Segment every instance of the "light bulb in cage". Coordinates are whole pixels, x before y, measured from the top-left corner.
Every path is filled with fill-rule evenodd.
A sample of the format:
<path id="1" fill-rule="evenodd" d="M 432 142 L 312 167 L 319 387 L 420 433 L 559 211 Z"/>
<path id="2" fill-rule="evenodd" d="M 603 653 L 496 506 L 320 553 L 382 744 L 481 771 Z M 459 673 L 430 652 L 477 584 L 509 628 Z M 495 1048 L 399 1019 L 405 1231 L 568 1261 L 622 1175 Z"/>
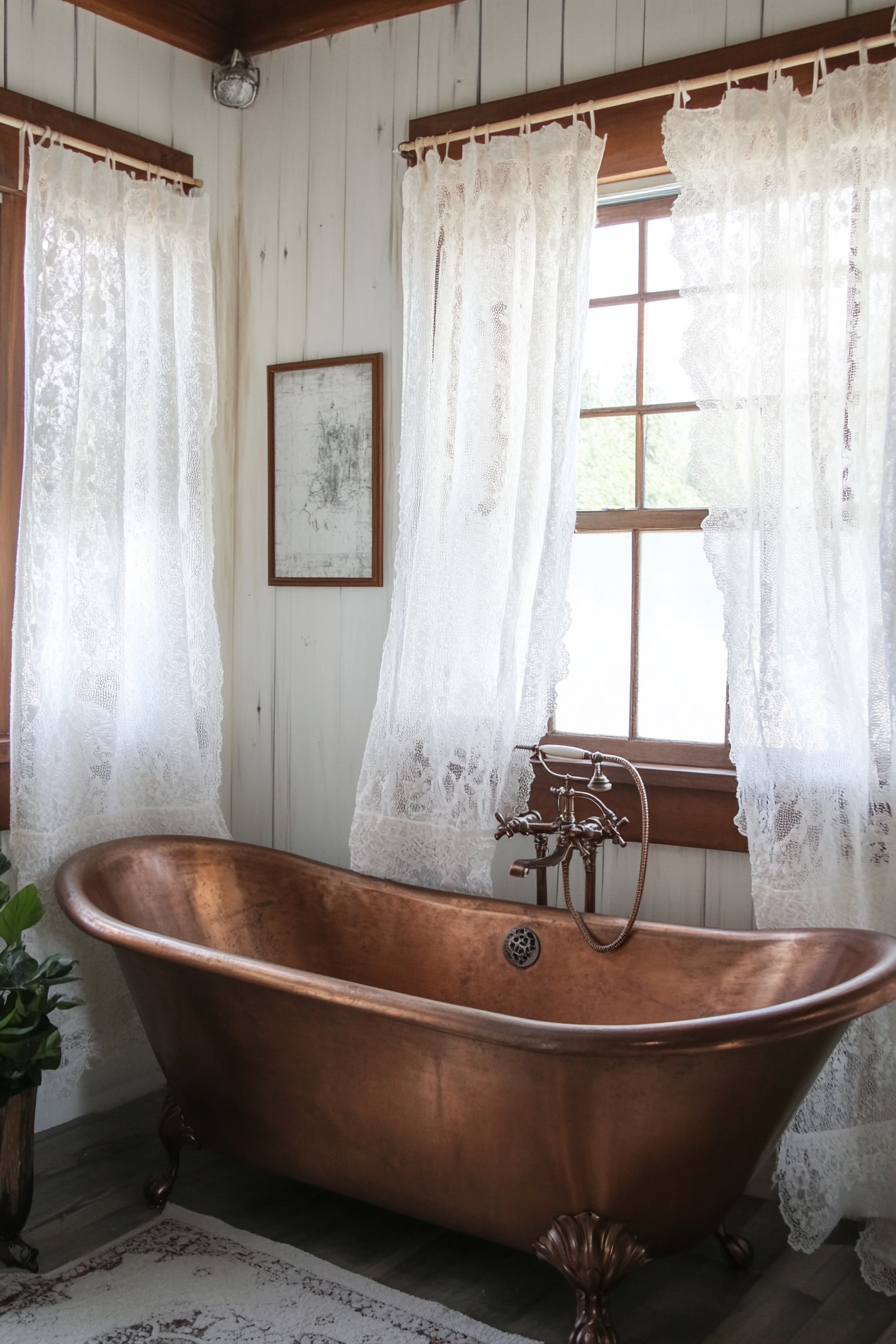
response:
<path id="1" fill-rule="evenodd" d="M 213 68 L 212 75 L 212 93 L 217 102 L 223 106 L 238 109 L 245 109 L 253 103 L 257 95 L 259 84 L 259 69 L 249 58 L 244 56 L 235 48 L 229 61 Z"/>

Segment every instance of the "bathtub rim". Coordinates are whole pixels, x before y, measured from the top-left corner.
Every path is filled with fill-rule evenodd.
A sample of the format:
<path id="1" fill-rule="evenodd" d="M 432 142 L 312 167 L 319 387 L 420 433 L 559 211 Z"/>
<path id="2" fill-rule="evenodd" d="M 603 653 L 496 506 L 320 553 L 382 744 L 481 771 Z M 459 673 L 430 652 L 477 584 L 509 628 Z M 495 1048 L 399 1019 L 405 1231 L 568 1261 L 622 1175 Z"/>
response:
<path id="1" fill-rule="evenodd" d="M 491 898 L 433 890 L 369 876 L 284 851 L 232 840 L 188 835 L 158 835 L 107 841 L 77 852 L 61 865 L 53 881 L 57 900 L 67 917 L 86 934 L 120 949 L 326 1003 L 330 1003 L 499 1047 L 566 1055 L 666 1053 L 686 1054 L 724 1048 L 748 1048 L 842 1026 L 896 998 L 896 939 L 879 932 L 852 928 L 786 929 L 739 931 L 639 921 L 635 934 L 724 941 L 811 941 L 813 935 L 845 934 L 877 947 L 876 963 L 858 975 L 812 994 L 751 1010 L 667 1022 L 627 1024 L 554 1023 L 445 1002 L 293 968 L 151 932 L 107 914 L 94 905 L 83 889 L 82 874 L 103 854 L 181 845 L 242 850 L 254 855 L 277 855 L 318 869 L 436 902 L 460 902 L 472 909 Z M 539 914 L 564 919 L 565 910 L 499 901 L 511 920 Z M 621 927 L 625 920 L 601 915 L 601 919 Z M 894 983 L 894 993 L 887 994 L 887 982 Z"/>

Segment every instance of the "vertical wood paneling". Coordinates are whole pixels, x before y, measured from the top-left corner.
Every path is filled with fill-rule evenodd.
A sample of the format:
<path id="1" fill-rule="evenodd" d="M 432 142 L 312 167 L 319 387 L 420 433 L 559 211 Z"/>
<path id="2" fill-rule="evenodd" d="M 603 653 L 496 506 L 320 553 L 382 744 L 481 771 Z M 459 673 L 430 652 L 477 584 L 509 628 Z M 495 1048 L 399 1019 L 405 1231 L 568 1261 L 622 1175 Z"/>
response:
<path id="1" fill-rule="evenodd" d="M 528 12 L 527 0 L 481 0 L 481 101 L 486 102 L 526 91 L 527 36 Z"/>
<path id="2" fill-rule="evenodd" d="M 80 8 L 76 8 L 74 29 L 75 33 L 75 63 L 74 80 L 75 88 L 74 111 L 82 115 L 96 119 L 95 103 L 96 83 L 96 30 L 97 20 L 94 14 Z"/>
<path id="3" fill-rule="evenodd" d="M 645 23 L 644 62 L 649 64 L 723 46 L 726 40 L 726 0 L 705 0 L 697 7 L 692 0 L 646 0 Z"/>
<path id="4" fill-rule="evenodd" d="M 136 91 L 138 77 L 138 62 L 140 47 L 139 34 L 98 16 L 96 23 L 96 119 L 135 132 L 139 130 Z"/>
<path id="5" fill-rule="evenodd" d="M 569 83 L 610 73 L 616 69 L 617 0 L 565 0 L 563 41 L 564 51 L 564 82 Z"/>
<path id="6" fill-rule="evenodd" d="M 74 88 L 74 8 L 55 0 L 8 0 L 7 19 L 8 66 L 8 87 L 69 109 L 73 108 Z"/>
<path id="7" fill-rule="evenodd" d="M 221 803 L 229 825 L 232 769 L 234 525 L 234 488 L 236 467 L 238 362 L 239 190 L 241 117 L 217 106 L 209 94 L 209 63 L 177 49 L 172 52 L 171 134 L 175 145 L 193 149 L 195 174 L 204 180 L 210 211 L 210 228 L 215 279 L 216 338 L 218 362 L 218 416 L 213 442 L 213 487 L 215 558 L 214 584 L 224 675 L 224 720 Z"/>
<path id="8" fill-rule="evenodd" d="M 461 0 L 459 3 L 429 11 L 439 16 L 439 109 L 467 106 L 476 102 L 479 64 L 479 40 L 480 0 Z"/>
<path id="9" fill-rule="evenodd" d="M 306 44 L 283 52 L 281 124 L 290 126 L 290 136 L 280 138 L 280 158 L 276 208 L 280 220 L 276 264 L 278 270 L 276 362 L 288 362 L 305 358 L 306 304 L 308 249 L 308 189 L 311 146 L 310 109 L 312 48 Z M 292 753 L 294 680 L 287 674 L 275 677 L 273 736 L 273 833 L 275 846 L 290 849 L 297 844 L 292 828 L 293 814 L 301 808 L 301 794 L 293 794 Z M 295 622 L 300 630 L 304 623 L 305 606 L 303 590 L 280 590 L 272 594 L 276 609 L 276 636 L 275 663 L 285 671 L 290 667 Z M 300 767 L 295 784 L 303 778 Z M 299 713 L 301 700 L 294 707 Z"/>
<path id="10" fill-rule="evenodd" d="M 416 116 L 429 115 L 443 108 L 440 96 L 440 46 L 442 9 L 432 9 L 417 15 L 417 41 L 416 64 L 417 79 Z"/>
<path id="11" fill-rule="evenodd" d="M 349 62 L 349 98 L 347 119 L 343 339 L 346 353 L 368 353 L 382 349 L 391 318 L 391 288 L 390 241 L 394 205 L 392 162 L 396 131 L 393 122 L 392 88 L 395 60 L 395 26 L 364 30 L 364 40 L 353 44 Z M 362 756 L 375 702 L 379 668 L 376 652 L 382 648 L 388 621 L 388 590 L 345 587 L 340 593 L 340 712 L 338 751 L 338 795 L 335 800 L 333 850 L 335 861 L 348 865 L 348 838 Z M 384 450 L 391 456 L 392 433 L 388 421 L 384 427 Z"/>
<path id="12" fill-rule="evenodd" d="M 620 71 L 638 67 L 643 64 L 646 12 L 646 0 L 617 0 L 615 68 Z"/>
<path id="13" fill-rule="evenodd" d="M 175 61 L 174 48 L 143 34 L 138 34 L 136 94 L 137 112 L 137 129 L 139 133 L 164 144 L 173 144 L 173 84 Z"/>
<path id="14" fill-rule="evenodd" d="M 642 903 L 639 917 L 651 921 L 702 926 L 704 921 L 706 851 L 651 844 Z M 616 845 L 604 845 L 603 850 L 603 912 L 626 918 L 631 909 L 635 893 L 641 846 L 633 842 L 624 849 Z"/>
<path id="15" fill-rule="evenodd" d="M 282 704 L 280 678 L 287 679 L 288 724 L 274 720 L 274 749 L 277 774 L 274 785 L 287 783 L 292 847 L 306 852 L 313 846 L 316 858 L 333 859 L 336 840 L 335 808 L 342 786 L 339 757 L 340 726 L 341 590 L 315 587 L 277 591 L 277 705 Z M 322 358 L 344 354 L 343 329 L 346 157 L 349 52 L 356 34 L 340 35 L 310 44 L 310 141 L 312 149 L 308 179 L 307 218 L 307 277 L 304 340 L 306 358 Z"/>
<path id="16" fill-rule="evenodd" d="M 423 108 L 433 112 L 476 103 L 479 65 L 479 0 L 461 0 L 463 2 L 426 11 L 416 16 L 418 27 L 416 115 L 427 115 Z"/>
<path id="17" fill-rule="evenodd" d="M 846 0 L 764 0 L 763 36 L 769 36 L 778 33 L 798 29 L 802 27 L 846 17 Z"/>
<path id="18" fill-rule="evenodd" d="M 278 219 L 276 189 L 279 178 L 283 52 L 258 59 L 262 75 L 258 100 L 241 116 L 242 142 L 241 197 L 247 207 L 242 209 L 239 338 L 239 432 L 235 498 L 233 700 L 232 831 L 237 838 L 264 845 L 272 844 L 273 728 L 275 613 L 273 590 L 267 585 L 267 431 L 266 364 L 276 362 Z"/>
<path id="19" fill-rule="evenodd" d="M 730 45 L 758 39 L 762 34 L 762 22 L 763 0 L 727 0 L 726 9 L 726 21 L 725 44 Z"/>
<path id="20" fill-rule="evenodd" d="M 528 91 L 553 87 L 561 83 L 562 74 L 563 0 L 528 0 L 527 21 L 527 55 L 526 81 Z"/>
<path id="21" fill-rule="evenodd" d="M 708 851 L 706 869 L 706 899 L 705 922 L 708 927 L 735 929 L 748 929 L 753 927 L 753 909 L 751 891 L 751 876 L 749 858 L 746 854 Z"/>

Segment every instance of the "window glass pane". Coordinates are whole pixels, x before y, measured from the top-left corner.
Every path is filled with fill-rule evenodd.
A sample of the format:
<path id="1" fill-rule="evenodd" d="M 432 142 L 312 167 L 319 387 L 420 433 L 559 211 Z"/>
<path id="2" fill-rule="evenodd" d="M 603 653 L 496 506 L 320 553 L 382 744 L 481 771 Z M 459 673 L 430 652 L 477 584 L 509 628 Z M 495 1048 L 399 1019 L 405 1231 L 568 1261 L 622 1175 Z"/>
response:
<path id="1" fill-rule="evenodd" d="M 695 400 L 691 384 L 681 365 L 684 328 L 690 320 L 688 305 L 681 298 L 645 303 L 645 403 L 663 403 L 686 402 Z"/>
<path id="2" fill-rule="evenodd" d="M 702 532 L 649 532 L 641 534 L 638 707 L 638 735 L 644 737 L 720 744 L 725 739 L 726 655 L 723 637 L 722 601 L 704 553 Z"/>
<path id="3" fill-rule="evenodd" d="M 590 279 L 589 298 L 597 298 L 638 293 L 638 274 L 639 224 L 634 222 L 595 228 L 592 237 L 590 264 Z"/>
<path id="4" fill-rule="evenodd" d="M 605 533 L 577 534 L 573 539 L 568 599 L 572 610 L 572 623 L 565 642 L 571 658 L 568 678 L 559 684 L 555 725 L 559 730 L 627 737 L 629 730 L 631 607 L 631 533 Z"/>
<path id="5" fill-rule="evenodd" d="M 636 374 L 638 309 L 636 304 L 624 304 L 610 307 L 590 309 L 587 320 L 582 385 L 582 408 L 589 408 L 634 405 L 636 393 Z"/>
<path id="6" fill-rule="evenodd" d="M 706 502 L 688 472 L 692 438 L 700 412 L 683 412 L 646 416 L 644 420 L 645 454 L 644 507 L 687 508 L 706 507 Z"/>
<path id="7" fill-rule="evenodd" d="M 577 507 L 582 510 L 598 510 L 610 508 L 631 508 L 635 506 L 635 454 L 636 436 L 635 415 L 623 417 L 584 418 L 580 422 L 577 476 Z"/>
<path id="8" fill-rule="evenodd" d="M 648 291 L 678 290 L 681 286 L 681 271 L 678 263 L 671 254 L 672 223 L 671 216 L 648 220 L 647 225 L 646 285 Z"/>

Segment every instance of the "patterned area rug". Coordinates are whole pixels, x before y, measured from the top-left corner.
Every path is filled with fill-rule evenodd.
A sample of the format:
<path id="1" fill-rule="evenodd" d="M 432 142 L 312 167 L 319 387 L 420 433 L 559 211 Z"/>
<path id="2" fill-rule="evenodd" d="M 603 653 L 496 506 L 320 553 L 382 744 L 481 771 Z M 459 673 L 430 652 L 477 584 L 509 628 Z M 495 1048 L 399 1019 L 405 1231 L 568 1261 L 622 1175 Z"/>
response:
<path id="1" fill-rule="evenodd" d="M 272 1242 L 171 1205 L 162 1218 L 131 1236 L 44 1277 L 9 1273 L 0 1277 L 0 1344 L 186 1344 L 530 1344 L 519 1337 L 503 1333 L 435 1303 L 419 1300 L 348 1272 L 287 1245 Z"/>

